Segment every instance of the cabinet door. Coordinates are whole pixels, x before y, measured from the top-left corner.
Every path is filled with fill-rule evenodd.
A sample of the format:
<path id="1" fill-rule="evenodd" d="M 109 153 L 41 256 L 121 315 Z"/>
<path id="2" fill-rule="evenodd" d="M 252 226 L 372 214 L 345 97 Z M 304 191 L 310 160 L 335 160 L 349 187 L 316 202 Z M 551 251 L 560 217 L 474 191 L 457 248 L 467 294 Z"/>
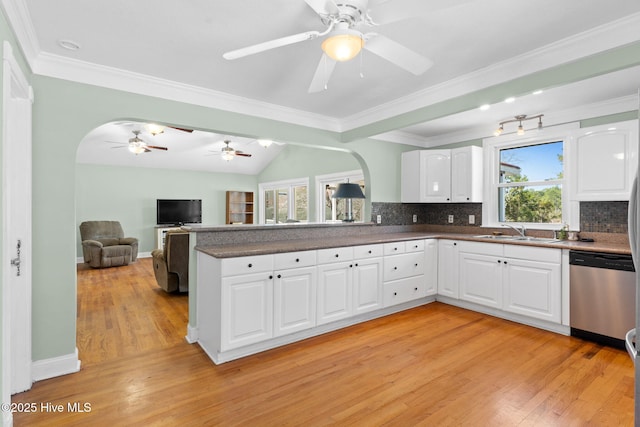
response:
<path id="1" fill-rule="evenodd" d="M 496 257 L 471 253 L 459 253 L 459 283 L 460 299 L 500 309 L 502 308 L 502 286 L 503 260 Z"/>
<path id="2" fill-rule="evenodd" d="M 309 267 L 280 271 L 275 271 L 274 276 L 274 336 L 279 336 L 310 328 L 315 326 L 316 304 L 316 267 Z"/>
<path id="3" fill-rule="evenodd" d="M 425 240 L 425 287 L 426 295 L 434 295 L 437 293 L 438 283 L 438 240 L 434 239 Z"/>
<path id="4" fill-rule="evenodd" d="M 439 203 L 451 201 L 451 165 L 450 150 L 422 150 L 420 160 L 421 202 Z"/>
<path id="5" fill-rule="evenodd" d="M 474 146 L 451 149 L 451 198 L 453 203 L 468 202 L 482 202 L 482 148 Z"/>
<path id="6" fill-rule="evenodd" d="M 352 310 L 352 276 L 353 262 L 344 262 L 340 263 L 319 265 L 318 267 L 317 319 L 317 324 L 320 325 L 351 316 Z"/>
<path id="7" fill-rule="evenodd" d="M 271 273 L 255 273 L 257 274 L 244 275 L 222 278 L 221 318 L 222 323 L 221 338 L 221 350 L 223 351 L 266 340 L 273 337 L 273 281 Z"/>
<path id="8" fill-rule="evenodd" d="M 354 301 L 353 313 L 358 314 L 382 308 L 382 274 L 383 262 L 382 258 L 372 258 L 374 259 L 357 260 L 354 262 L 353 273 L 353 303 Z"/>
<path id="9" fill-rule="evenodd" d="M 415 203 L 420 202 L 421 192 L 421 188 L 420 157 L 420 150 L 405 152 L 401 154 L 401 203 Z"/>
<path id="10" fill-rule="evenodd" d="M 557 323 L 561 323 L 561 269 L 559 263 L 551 263 L 511 259 L 506 259 L 504 282 L 504 310 Z"/>
<path id="11" fill-rule="evenodd" d="M 446 240 L 438 240 L 438 294 L 441 295 L 457 299 L 459 295 L 458 290 L 458 244 L 456 241 Z"/>
<path id="12" fill-rule="evenodd" d="M 617 200 L 629 200 L 632 182 L 636 172 L 638 145 L 637 120 L 628 122 L 618 123 L 614 126 L 608 125 L 581 129 L 575 141 L 572 166 L 575 167 L 572 182 L 575 189 L 575 200 L 588 201 L 602 200 L 606 201 Z"/>

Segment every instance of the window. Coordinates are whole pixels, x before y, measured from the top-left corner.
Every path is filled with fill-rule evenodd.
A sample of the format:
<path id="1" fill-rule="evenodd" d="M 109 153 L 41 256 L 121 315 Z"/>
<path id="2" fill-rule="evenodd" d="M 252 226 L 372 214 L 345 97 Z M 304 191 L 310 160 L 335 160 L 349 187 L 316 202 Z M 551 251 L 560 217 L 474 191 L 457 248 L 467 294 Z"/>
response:
<path id="1" fill-rule="evenodd" d="M 496 227 L 506 223 L 524 224 L 527 228 L 550 229 L 559 229 L 565 223 L 569 223 L 579 209 L 574 202 L 569 201 L 569 186 L 565 180 L 569 173 L 566 164 L 571 152 L 569 151 L 572 131 L 578 126 L 573 124 L 555 127 L 553 134 L 546 131 L 536 134 L 532 137 L 504 136 L 485 139 L 483 144 L 485 169 L 484 180 L 483 226 Z"/>
<path id="2" fill-rule="evenodd" d="M 499 222 L 540 223 L 562 223 L 562 197 L 564 145 L 562 141 L 556 141 L 539 144 L 506 148 L 499 149 L 499 158 L 498 207 Z"/>
<path id="3" fill-rule="evenodd" d="M 293 180 L 259 184 L 259 194 L 261 195 L 260 210 L 260 223 L 265 224 L 269 224 L 293 222 L 308 222 L 308 179 L 303 179 L 299 180 Z"/>
<path id="4" fill-rule="evenodd" d="M 331 197 L 335 191 L 339 183 L 345 182 L 358 183 L 364 192 L 365 188 L 364 176 L 360 170 L 341 173 L 318 176 L 316 178 L 316 187 L 318 192 L 317 205 L 319 208 L 318 217 L 320 222 L 335 222 L 343 220 L 346 212 L 346 199 L 335 199 Z M 364 215 L 365 199 L 352 199 L 352 210 L 355 222 L 364 222 Z"/>

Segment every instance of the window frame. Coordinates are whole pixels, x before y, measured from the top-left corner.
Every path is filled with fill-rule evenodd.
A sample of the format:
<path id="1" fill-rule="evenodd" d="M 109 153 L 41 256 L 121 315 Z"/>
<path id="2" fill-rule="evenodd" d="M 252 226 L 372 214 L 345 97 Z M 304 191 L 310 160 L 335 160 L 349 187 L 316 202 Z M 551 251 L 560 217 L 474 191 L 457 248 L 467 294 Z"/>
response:
<path id="1" fill-rule="evenodd" d="M 484 182 L 482 212 L 482 227 L 503 227 L 505 223 L 513 224 L 523 224 L 527 229 L 558 230 L 566 223 L 576 227 L 579 226 L 579 203 L 572 200 L 571 175 L 571 158 L 575 130 L 580 128 L 578 123 L 573 123 L 566 125 L 556 126 L 538 131 L 530 131 L 521 137 L 515 134 L 483 139 L 484 165 Z M 500 150 L 504 149 L 515 148 L 554 142 L 563 141 L 563 176 L 562 180 L 527 182 L 526 186 L 544 185 L 561 183 L 562 189 L 562 219 L 560 223 L 527 223 L 499 221 L 499 188 L 506 185 L 499 185 L 500 165 Z M 515 183 L 508 186 L 519 186 Z"/>
<path id="2" fill-rule="evenodd" d="M 342 222 L 341 220 L 325 219 L 324 201 L 324 188 L 326 184 L 334 182 L 346 182 L 348 179 L 350 182 L 365 181 L 363 170 L 352 170 L 350 171 L 320 175 L 315 176 L 316 196 L 316 217 L 319 222 L 325 223 Z M 357 222 L 365 222 L 363 211 L 363 218 Z"/>
<path id="3" fill-rule="evenodd" d="M 295 219 L 295 195 L 294 188 L 303 186 L 307 188 L 307 204 L 306 208 L 307 214 L 307 221 L 300 221 L 306 223 L 311 222 L 309 208 L 309 177 L 300 178 L 277 181 L 267 182 L 258 184 L 258 198 L 259 220 L 259 224 L 266 225 L 265 208 L 265 201 L 264 192 L 268 190 L 276 190 L 282 188 L 288 188 L 288 195 L 287 218 L 291 218 Z M 277 222 L 274 224 L 283 224 Z"/>

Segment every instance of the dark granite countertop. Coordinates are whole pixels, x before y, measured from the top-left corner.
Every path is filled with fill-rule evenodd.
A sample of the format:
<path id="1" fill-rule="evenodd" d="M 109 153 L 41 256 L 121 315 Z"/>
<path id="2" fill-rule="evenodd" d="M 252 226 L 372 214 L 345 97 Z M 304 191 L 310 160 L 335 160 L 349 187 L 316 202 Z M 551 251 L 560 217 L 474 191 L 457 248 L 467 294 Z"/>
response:
<path id="1" fill-rule="evenodd" d="M 628 242 L 609 241 L 603 240 L 592 242 L 570 241 L 565 240 L 556 242 L 536 241 L 527 241 L 495 240 L 484 238 L 479 238 L 474 235 L 454 233 L 430 232 L 399 232 L 397 233 L 384 233 L 332 238 L 298 239 L 209 246 L 196 246 L 196 250 L 217 258 L 227 258 L 322 249 L 349 246 L 387 243 L 408 240 L 414 240 L 430 238 L 449 239 L 494 243 L 577 250 L 621 254 L 631 254 Z"/>

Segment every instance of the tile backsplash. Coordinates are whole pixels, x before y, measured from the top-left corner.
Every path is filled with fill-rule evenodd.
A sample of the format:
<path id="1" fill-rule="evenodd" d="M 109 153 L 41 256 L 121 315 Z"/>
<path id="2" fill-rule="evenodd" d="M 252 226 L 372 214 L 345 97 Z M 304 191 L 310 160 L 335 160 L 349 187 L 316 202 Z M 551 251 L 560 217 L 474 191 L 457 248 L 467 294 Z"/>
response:
<path id="1" fill-rule="evenodd" d="M 423 224 L 449 226 L 469 226 L 469 215 L 475 215 L 475 225 L 482 225 L 482 203 L 474 203 L 412 204 L 372 202 L 372 222 L 376 222 L 377 215 L 381 215 L 383 225 L 412 225 L 413 214 L 417 216 L 417 224 Z M 607 233 L 627 233 L 627 216 L 628 202 L 622 201 L 610 201 L 606 202 L 580 202 L 580 231 L 584 232 Z M 448 222 L 448 215 L 454 215 L 454 223 Z"/>

